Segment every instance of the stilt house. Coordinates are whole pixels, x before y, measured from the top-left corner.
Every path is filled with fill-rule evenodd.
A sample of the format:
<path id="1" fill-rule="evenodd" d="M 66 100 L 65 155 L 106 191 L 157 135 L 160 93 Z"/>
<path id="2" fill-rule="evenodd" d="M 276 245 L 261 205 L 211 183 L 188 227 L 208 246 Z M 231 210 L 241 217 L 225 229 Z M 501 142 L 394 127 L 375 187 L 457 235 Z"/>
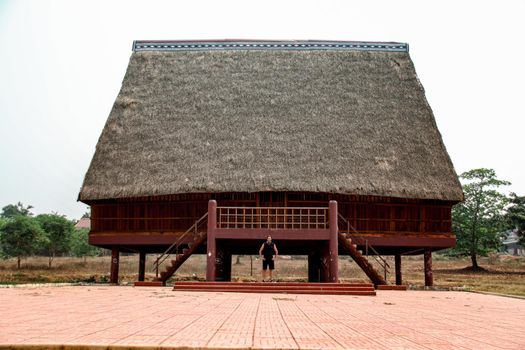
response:
<path id="1" fill-rule="evenodd" d="M 91 206 L 90 244 L 112 250 L 111 281 L 118 282 L 118 252 L 140 253 L 139 279 L 144 280 L 145 254 L 158 253 L 160 258 L 153 262 L 160 271 L 157 280 L 165 282 L 191 254 L 207 254 L 206 278 L 210 281 L 231 280 L 231 254 L 257 254 L 258 248 L 269 232 L 278 243 L 281 254 L 308 255 L 308 277 L 310 281 L 336 282 L 338 278 L 338 255 L 350 255 L 376 285 L 386 283 L 384 276 L 367 261 L 373 255 L 395 255 L 397 283 L 401 283 L 401 255 L 424 255 L 427 285 L 432 285 L 431 252 L 455 246 L 455 237 L 451 230 L 451 207 L 463 199 L 461 187 L 408 52 L 408 45 L 401 43 L 306 41 L 136 41 L 122 86 L 99 140 L 79 195 L 79 200 Z"/>

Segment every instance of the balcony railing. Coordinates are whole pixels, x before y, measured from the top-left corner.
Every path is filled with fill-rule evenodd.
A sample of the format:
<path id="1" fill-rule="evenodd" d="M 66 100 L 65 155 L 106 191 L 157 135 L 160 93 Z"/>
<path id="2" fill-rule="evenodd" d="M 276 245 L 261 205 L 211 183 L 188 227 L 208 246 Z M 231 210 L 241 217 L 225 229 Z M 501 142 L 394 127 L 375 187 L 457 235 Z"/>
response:
<path id="1" fill-rule="evenodd" d="M 217 228 L 230 229 L 328 229 L 329 225 L 328 208 L 324 207 L 217 207 Z"/>

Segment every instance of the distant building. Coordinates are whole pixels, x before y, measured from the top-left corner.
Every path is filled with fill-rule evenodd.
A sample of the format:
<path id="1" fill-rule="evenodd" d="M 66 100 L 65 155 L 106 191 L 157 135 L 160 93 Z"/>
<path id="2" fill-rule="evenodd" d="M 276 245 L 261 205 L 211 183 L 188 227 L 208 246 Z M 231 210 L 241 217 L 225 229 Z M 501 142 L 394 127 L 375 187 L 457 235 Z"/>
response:
<path id="1" fill-rule="evenodd" d="M 81 218 L 75 225 L 75 229 L 90 229 L 91 227 L 91 222 L 90 218 Z"/>
<path id="2" fill-rule="evenodd" d="M 525 256 L 525 248 L 521 245 L 519 243 L 519 238 L 517 234 L 516 230 L 509 230 L 503 235 L 507 238 L 502 239 L 502 252 L 518 256 Z"/>

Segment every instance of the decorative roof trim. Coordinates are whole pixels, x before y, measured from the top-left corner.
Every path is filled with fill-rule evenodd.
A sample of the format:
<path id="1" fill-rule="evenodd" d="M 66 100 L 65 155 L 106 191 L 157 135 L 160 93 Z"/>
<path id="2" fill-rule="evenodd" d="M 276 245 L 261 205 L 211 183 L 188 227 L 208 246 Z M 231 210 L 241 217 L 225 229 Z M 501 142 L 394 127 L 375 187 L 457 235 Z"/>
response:
<path id="1" fill-rule="evenodd" d="M 215 41 L 155 41 L 137 40 L 133 42 L 133 51 L 181 51 L 224 50 L 342 50 L 375 51 L 408 52 L 410 47 L 407 43 L 387 42 L 364 42 L 342 41 L 259 41 L 255 40 Z"/>

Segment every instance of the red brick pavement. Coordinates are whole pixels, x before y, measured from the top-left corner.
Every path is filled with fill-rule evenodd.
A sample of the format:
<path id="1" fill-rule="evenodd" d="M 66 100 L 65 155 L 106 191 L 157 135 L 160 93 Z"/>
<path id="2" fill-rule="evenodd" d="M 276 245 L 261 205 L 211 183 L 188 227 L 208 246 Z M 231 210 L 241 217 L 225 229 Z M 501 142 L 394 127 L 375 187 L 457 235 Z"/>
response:
<path id="1" fill-rule="evenodd" d="M 127 346 L 218 348 L 305 349 L 525 349 L 525 300 L 461 292 L 401 291 L 378 291 L 377 297 L 314 295 L 177 292 L 166 288 L 90 286 L 0 288 L 0 348 L 10 345 L 39 344 L 44 348 L 56 345 L 109 345 L 109 349 Z"/>

